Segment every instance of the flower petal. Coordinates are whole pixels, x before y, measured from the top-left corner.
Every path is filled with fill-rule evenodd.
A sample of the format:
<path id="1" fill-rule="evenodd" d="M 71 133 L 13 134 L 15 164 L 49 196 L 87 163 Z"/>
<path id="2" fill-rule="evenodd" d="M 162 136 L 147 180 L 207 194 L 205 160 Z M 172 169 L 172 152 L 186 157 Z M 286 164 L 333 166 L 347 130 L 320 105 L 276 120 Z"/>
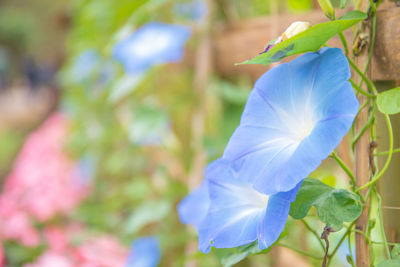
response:
<path id="1" fill-rule="evenodd" d="M 349 83 L 350 72 L 347 60 L 339 48 L 327 48 L 315 53 L 308 53 L 288 63 L 281 64 L 267 72 L 257 81 L 244 110 L 240 125 L 233 134 L 224 152 L 223 158 L 229 161 L 239 179 L 250 181 L 256 190 L 270 195 L 282 191 L 289 191 L 310 174 L 332 151 L 340 142 L 351 126 L 358 109 L 358 101 Z"/>
<path id="2" fill-rule="evenodd" d="M 203 180 L 202 184 L 188 195 L 178 204 L 177 208 L 179 217 L 181 222 L 185 224 L 190 224 L 195 226 L 197 230 L 200 224 L 205 217 L 209 206 L 209 200 L 207 180 Z"/>
<path id="3" fill-rule="evenodd" d="M 290 205 L 295 199 L 302 182 L 300 182 L 295 188 L 290 191 L 286 192 L 281 192 L 277 194 L 273 195 L 269 198 L 268 206 L 264 217 L 259 226 L 258 233 L 259 247 L 261 250 L 266 248 L 270 246 L 277 240 L 284 229 L 287 220 L 289 215 Z"/>
<path id="4" fill-rule="evenodd" d="M 279 236 L 284 228 L 288 215 L 290 204 L 295 198 L 301 183 L 300 183 L 292 190 L 288 192 L 283 192 L 270 196 L 260 193 L 254 189 L 251 183 L 236 178 L 235 175 L 225 160 L 218 160 L 212 163 L 208 169 L 207 175 L 210 197 L 210 205 L 207 215 L 202 222 L 199 228 L 199 250 L 205 253 L 210 251 L 211 246 L 218 248 L 228 248 L 235 247 L 250 243 L 259 238 L 259 246 L 262 250 L 272 244 Z"/>
<path id="5" fill-rule="evenodd" d="M 261 194 L 253 189 L 249 183 L 228 176 L 224 175 L 210 180 L 209 178 L 210 206 L 208 213 L 201 226 L 199 232 L 199 250 L 205 253 L 209 252 L 211 245 L 217 248 L 222 248 L 235 247 L 249 243 L 256 240 L 258 227 L 259 223 L 263 218 L 268 200 L 268 196 Z"/>

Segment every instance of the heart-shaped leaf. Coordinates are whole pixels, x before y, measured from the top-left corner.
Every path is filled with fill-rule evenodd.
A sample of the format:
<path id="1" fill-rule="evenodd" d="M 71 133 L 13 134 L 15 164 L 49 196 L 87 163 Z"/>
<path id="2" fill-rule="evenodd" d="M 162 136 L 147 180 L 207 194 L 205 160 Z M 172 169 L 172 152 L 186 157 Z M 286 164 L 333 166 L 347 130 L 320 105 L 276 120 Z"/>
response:
<path id="1" fill-rule="evenodd" d="M 395 114 L 400 112 L 400 87 L 398 87 L 378 94 L 377 98 L 377 102 L 378 108 L 382 113 L 389 114 Z"/>
<path id="2" fill-rule="evenodd" d="M 316 207 L 318 216 L 320 220 L 337 231 L 343 227 L 343 222 L 351 222 L 357 219 L 360 215 L 362 211 L 362 206 L 357 195 L 345 189 L 335 189 L 316 179 L 306 178 L 303 183 L 299 191 L 295 201 L 291 204 L 290 213 L 291 216 L 296 219 L 300 219 L 305 217 L 312 206 Z"/>
<path id="3" fill-rule="evenodd" d="M 379 267 L 399 267 L 400 265 L 400 259 L 392 259 L 390 260 L 386 260 L 381 262 L 376 266 Z"/>
<path id="4" fill-rule="evenodd" d="M 247 257 L 254 254 L 264 253 L 268 253 L 271 249 L 273 245 L 264 250 L 260 250 L 258 246 L 258 242 L 257 240 L 253 242 L 245 245 L 233 248 L 228 248 L 215 250 L 215 252 L 220 261 L 222 266 L 225 267 L 230 267 L 243 260 Z"/>
<path id="5" fill-rule="evenodd" d="M 321 46 L 327 42 L 330 38 L 352 26 L 360 21 L 364 20 L 368 16 L 364 13 L 359 11 L 351 11 L 337 20 L 323 23 L 315 25 L 310 28 L 287 39 L 275 45 L 266 52 L 262 53 L 255 57 L 239 64 L 260 64 L 267 65 L 273 62 L 276 62 L 286 57 L 306 52 L 314 52 L 320 49 Z"/>

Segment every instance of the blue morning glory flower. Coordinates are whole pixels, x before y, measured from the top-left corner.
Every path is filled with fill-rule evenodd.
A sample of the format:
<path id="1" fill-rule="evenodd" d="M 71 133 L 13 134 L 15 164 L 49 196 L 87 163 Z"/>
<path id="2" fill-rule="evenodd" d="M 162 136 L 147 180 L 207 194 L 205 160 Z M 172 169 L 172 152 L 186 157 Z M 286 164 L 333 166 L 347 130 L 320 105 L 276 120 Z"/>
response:
<path id="1" fill-rule="evenodd" d="M 219 159 L 213 163 L 207 168 L 205 180 L 200 187 L 187 196 L 178 206 L 178 211 L 182 222 L 193 224 L 197 228 L 199 236 L 199 250 L 205 253 L 209 252 L 212 246 L 219 248 L 228 248 L 235 247 L 250 243 L 258 239 L 258 244 L 260 249 L 265 249 L 274 243 L 279 237 L 285 226 L 290 207 L 290 203 L 294 200 L 300 185 L 288 192 L 284 192 L 273 195 L 267 195 L 256 191 L 251 183 L 237 178 L 235 173 L 224 159 Z"/>
<path id="2" fill-rule="evenodd" d="M 143 71 L 154 65 L 172 62 L 177 62 L 182 59 L 184 51 L 184 46 L 191 33 L 188 27 L 177 25 L 173 25 L 157 22 L 150 22 L 142 27 L 131 35 L 131 36 L 117 43 L 113 49 L 113 55 L 115 59 L 124 65 L 125 69 L 128 73 L 134 73 Z"/>
<path id="3" fill-rule="evenodd" d="M 154 237 L 148 236 L 150 237 L 144 237 L 136 239 L 131 246 L 131 250 L 128 256 L 126 267 L 153 267 L 157 266 L 160 260 L 160 254 L 161 254 L 159 245 L 158 240 Z"/>
<path id="4" fill-rule="evenodd" d="M 359 104 L 349 82 L 350 72 L 348 61 L 340 49 L 336 48 L 324 48 L 317 52 L 305 54 L 288 63 L 284 63 L 270 70 L 259 78 L 247 101 L 239 126 L 232 135 L 222 157 L 229 162 L 237 177 L 252 184 L 256 190 L 269 195 L 284 191 L 289 191 L 318 167 L 323 159 L 327 158 L 343 137 L 349 130 L 358 111 Z"/>

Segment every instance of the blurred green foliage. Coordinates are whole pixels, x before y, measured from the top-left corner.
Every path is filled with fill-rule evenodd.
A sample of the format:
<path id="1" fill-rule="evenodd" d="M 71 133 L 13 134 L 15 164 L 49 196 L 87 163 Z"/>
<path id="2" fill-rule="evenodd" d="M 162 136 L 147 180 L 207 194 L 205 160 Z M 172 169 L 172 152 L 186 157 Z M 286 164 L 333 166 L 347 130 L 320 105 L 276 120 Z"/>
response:
<path id="1" fill-rule="evenodd" d="M 72 124 L 68 149 L 77 159 L 86 158 L 93 164 L 94 175 L 92 179 L 93 191 L 70 219 L 86 223 L 93 231 L 106 232 L 118 237 L 127 246 L 137 237 L 144 235 L 157 235 L 161 240 L 163 254 L 161 266 L 182 266 L 185 262 L 196 259 L 201 266 L 219 266 L 219 261 L 222 257 L 227 265 L 236 263 L 248 254 L 258 252 L 253 246 L 204 254 L 198 252 L 184 254 L 187 245 L 195 239 L 195 234 L 179 222 L 174 206 L 188 193 L 188 177 L 194 166 L 195 154 L 193 117 L 199 104 L 205 105 L 205 133 L 201 144 L 205 149 L 207 160 L 211 161 L 220 156 L 234 129 L 238 126 L 243 108 L 253 84 L 249 77 L 220 77 L 214 74 L 204 89 L 204 99 L 200 100 L 194 89 L 193 82 L 196 70 L 193 60 L 201 36 L 197 31 L 199 25 L 173 15 L 172 6 L 180 0 L 72 0 L 65 9 L 71 20 L 68 33 L 66 61 L 60 75 L 63 91 L 61 109 L 70 115 Z M 140 77 L 135 77 L 124 72 L 121 66 L 111 58 L 111 50 L 114 43 L 145 23 L 155 21 L 190 24 L 195 30 L 192 38 L 187 46 L 186 58 L 181 65 L 156 66 Z M 269 15 L 276 6 L 291 12 L 307 11 L 312 8 L 312 0 L 288 0 L 284 6 L 281 1 L 267 0 L 217 0 L 215 4 L 215 22 L 223 22 L 231 18 L 243 19 Z M 35 51 L 36 39 L 42 41 L 52 37 L 37 30 L 41 27 L 37 19 L 19 7 L 16 12 L 11 9 L 0 9 L 0 39 L 19 40 L 26 43 L 29 51 Z M 0 138 L 0 171 L 4 170 L 19 147 L 23 136 L 5 133 Z M 6 252 L 17 265 L 32 258 L 33 252 L 9 243 Z M 86 76 L 79 77 L 83 72 L 75 63 L 81 54 L 89 50 L 98 56 L 93 62 L 83 63 L 89 69 Z M 292 231 L 291 238 L 294 244 L 300 244 L 302 232 Z M 299 229 L 294 221 L 290 220 L 287 227 Z M 260 255 L 264 265 L 268 256 Z M 318 225 L 317 219 L 311 218 L 312 223 Z"/>

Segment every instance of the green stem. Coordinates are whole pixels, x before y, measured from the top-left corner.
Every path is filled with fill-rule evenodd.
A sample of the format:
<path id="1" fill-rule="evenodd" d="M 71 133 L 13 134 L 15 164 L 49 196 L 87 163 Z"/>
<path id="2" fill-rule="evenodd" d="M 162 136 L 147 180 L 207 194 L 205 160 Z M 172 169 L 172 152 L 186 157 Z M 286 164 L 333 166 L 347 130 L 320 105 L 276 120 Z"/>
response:
<path id="1" fill-rule="evenodd" d="M 347 57 L 348 61 L 351 66 L 360 76 L 366 83 L 369 89 L 374 92 L 377 91 L 374 85 L 355 64 L 349 57 Z M 360 85 L 359 87 L 361 87 Z"/>
<path id="2" fill-rule="evenodd" d="M 321 247 L 324 252 L 325 252 L 325 247 L 321 239 L 319 234 L 313 229 L 312 228 L 307 222 L 305 219 L 301 219 L 301 221 L 305 226 L 316 238 L 318 240 Z"/>
<path id="3" fill-rule="evenodd" d="M 358 188 L 356 191 L 357 192 L 374 184 L 379 180 L 386 171 L 390 163 L 392 157 L 393 151 L 393 132 L 391 123 L 389 115 L 385 114 L 384 113 L 387 124 L 389 135 L 389 153 L 386 161 L 384 166 L 380 172 L 369 182 Z"/>
<path id="4" fill-rule="evenodd" d="M 361 137 L 368 128 L 374 121 L 375 117 L 374 118 L 375 105 L 371 114 L 366 123 L 357 135 L 353 140 L 352 144 L 352 148 L 354 151 L 354 147 L 356 143 Z"/>
<path id="5" fill-rule="evenodd" d="M 350 79 L 351 80 L 349 80 L 352 85 L 355 90 L 356 88 L 356 91 L 365 96 L 371 98 L 376 98 L 376 95 L 368 93 L 362 90 L 359 86 L 355 84 L 355 82 Z"/>
<path id="6" fill-rule="evenodd" d="M 376 13 L 376 7 L 373 1 L 374 0 L 369 0 L 371 8 L 374 14 Z"/>
<path id="7" fill-rule="evenodd" d="M 370 44 L 367 59 L 366 64 L 365 64 L 363 73 L 365 77 L 365 75 L 368 69 L 369 64 L 371 60 L 374 46 L 376 33 L 376 17 L 374 12 L 374 15 L 372 19 L 371 37 Z M 379 94 L 378 93 L 376 87 L 371 82 L 372 86 L 370 88 L 375 95 Z M 359 86 L 361 89 L 363 80 L 361 80 Z"/>
<path id="8" fill-rule="evenodd" d="M 339 36 L 342 43 L 343 47 L 345 51 L 345 55 L 347 56 L 349 52 L 349 51 L 346 39 L 343 33 L 344 32 L 339 32 Z"/>
<path id="9" fill-rule="evenodd" d="M 362 235 L 363 235 L 367 242 L 368 243 L 370 243 L 368 235 L 362 231 L 357 229 L 353 229 L 352 232 L 361 234 Z"/>
<path id="10" fill-rule="evenodd" d="M 391 150 L 393 151 L 386 151 L 374 153 L 374 156 L 382 156 L 390 154 L 388 153 L 396 154 L 394 153 L 398 153 L 400 152 L 400 148 L 396 148 L 396 149 Z"/>
<path id="11" fill-rule="evenodd" d="M 319 257 L 314 255 L 314 254 L 301 250 L 290 245 L 279 243 L 276 245 L 290 249 L 296 252 L 305 256 L 307 256 L 317 260 L 319 260 L 323 259 L 323 257 Z"/>
<path id="12" fill-rule="evenodd" d="M 385 249 L 387 258 L 390 259 L 391 259 L 391 257 L 388 243 L 387 242 L 386 236 L 385 234 L 383 222 L 382 205 L 382 200 L 379 194 L 376 193 L 376 194 L 378 201 L 378 206 L 379 222 L 380 226 L 381 236 L 382 237 Z"/>
<path id="13" fill-rule="evenodd" d="M 341 245 L 345 239 L 347 235 L 351 232 L 351 230 L 355 223 L 355 221 L 351 223 L 347 229 L 344 235 L 343 235 L 333 251 L 328 257 L 329 257 L 329 260 L 327 265 L 328 267 L 331 260 L 334 256 Z"/>
<path id="14" fill-rule="evenodd" d="M 336 161 L 339 165 L 345 172 L 349 177 L 351 179 L 352 185 L 353 190 L 354 190 L 356 185 L 356 181 L 354 176 L 351 170 L 350 169 L 341 158 L 337 155 L 336 151 L 334 151 L 331 153 L 331 157 L 336 160 Z"/>
<path id="15" fill-rule="evenodd" d="M 371 243 L 380 245 L 384 245 L 386 243 L 375 241 L 371 241 Z M 386 242 L 388 245 L 393 246 L 398 245 L 398 243 Z"/>
<path id="16" fill-rule="evenodd" d="M 355 267 L 354 262 L 355 262 L 353 256 L 351 242 L 351 233 L 350 231 L 348 235 L 348 239 L 349 253 L 352 260 L 351 263 L 352 267 Z"/>
<path id="17" fill-rule="evenodd" d="M 366 99 L 368 100 L 364 101 L 364 103 L 360 106 L 356 116 L 369 104 L 370 100 L 371 99 Z"/>

